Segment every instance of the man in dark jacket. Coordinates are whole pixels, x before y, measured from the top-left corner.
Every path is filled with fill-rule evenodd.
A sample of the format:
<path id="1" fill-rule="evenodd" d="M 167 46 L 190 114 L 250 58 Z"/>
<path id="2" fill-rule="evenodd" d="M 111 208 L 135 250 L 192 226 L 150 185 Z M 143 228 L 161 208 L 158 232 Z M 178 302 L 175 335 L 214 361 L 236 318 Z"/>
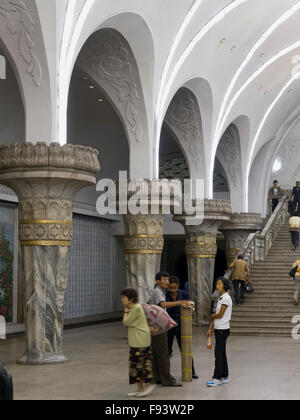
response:
<path id="1" fill-rule="evenodd" d="M 297 180 L 296 185 L 293 189 L 293 193 L 292 198 L 294 213 L 299 213 L 300 209 L 300 181 L 298 181 Z"/>

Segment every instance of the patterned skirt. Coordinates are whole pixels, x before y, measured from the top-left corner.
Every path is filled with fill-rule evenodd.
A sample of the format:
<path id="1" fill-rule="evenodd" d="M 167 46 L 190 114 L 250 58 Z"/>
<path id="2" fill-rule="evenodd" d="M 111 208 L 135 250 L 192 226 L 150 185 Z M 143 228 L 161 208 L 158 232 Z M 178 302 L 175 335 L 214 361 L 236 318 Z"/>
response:
<path id="1" fill-rule="evenodd" d="M 132 385 L 138 383 L 150 383 L 153 381 L 152 370 L 152 353 L 151 346 L 147 348 L 130 348 L 129 363 L 129 383 Z"/>

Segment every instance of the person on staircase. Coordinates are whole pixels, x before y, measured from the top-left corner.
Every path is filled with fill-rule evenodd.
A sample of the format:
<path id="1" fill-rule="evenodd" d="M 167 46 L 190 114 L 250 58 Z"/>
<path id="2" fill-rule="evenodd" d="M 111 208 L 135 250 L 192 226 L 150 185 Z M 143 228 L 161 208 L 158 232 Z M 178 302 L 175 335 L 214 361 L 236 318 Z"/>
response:
<path id="1" fill-rule="evenodd" d="M 297 268 L 296 275 L 295 273 L 294 283 L 295 291 L 293 299 L 293 304 L 294 306 L 298 306 L 298 303 L 300 291 L 300 259 L 297 259 L 294 264 L 293 267 L 293 268 Z"/>
<path id="2" fill-rule="evenodd" d="M 247 263 L 244 259 L 242 255 L 239 255 L 233 262 L 230 266 L 231 269 L 233 269 L 233 274 L 232 278 L 234 287 L 235 297 L 235 302 L 237 306 L 239 306 L 244 303 L 245 284 L 246 282 L 251 283 L 250 275 L 250 271 L 249 267 Z"/>
<path id="3" fill-rule="evenodd" d="M 299 215 L 300 213 L 300 181 L 298 181 L 297 180 L 296 185 L 293 189 L 292 198 L 292 209 L 294 214 L 292 215 Z"/>
<path id="4" fill-rule="evenodd" d="M 274 212 L 277 207 L 279 203 L 279 199 L 281 194 L 281 189 L 278 184 L 278 182 L 276 179 L 273 183 L 273 187 L 269 190 L 269 195 L 272 199 L 272 213 L 274 213 Z"/>

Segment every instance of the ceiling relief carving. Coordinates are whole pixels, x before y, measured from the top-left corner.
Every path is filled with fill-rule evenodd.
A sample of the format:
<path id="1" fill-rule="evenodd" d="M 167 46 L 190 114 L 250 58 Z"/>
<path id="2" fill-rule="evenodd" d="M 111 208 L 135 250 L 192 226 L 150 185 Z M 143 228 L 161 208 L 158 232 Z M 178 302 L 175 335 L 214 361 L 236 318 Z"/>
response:
<path id="1" fill-rule="evenodd" d="M 283 168 L 285 163 L 291 159 L 295 154 L 299 154 L 300 148 L 300 141 L 299 137 L 293 137 L 289 139 L 282 145 L 282 146 L 279 153 L 279 156 L 283 164 L 282 170 Z"/>
<path id="2" fill-rule="evenodd" d="M 241 163 L 241 152 L 240 147 L 239 136 L 238 131 L 235 126 L 231 125 L 226 131 L 223 136 L 219 144 L 217 152 L 217 157 L 221 163 L 229 179 L 231 184 L 237 189 L 240 185 Z"/>
<path id="3" fill-rule="evenodd" d="M 19 53 L 26 65 L 26 70 L 31 76 L 35 85 L 39 88 L 42 78 L 42 68 L 34 52 L 35 46 L 33 38 L 33 31 L 35 27 L 35 22 L 32 17 L 26 4 L 20 0 L 2 0 L 0 6 L 0 15 L 6 20 L 6 27 L 10 34 L 18 39 L 18 47 Z"/>
<path id="4" fill-rule="evenodd" d="M 202 144 L 203 138 L 200 112 L 196 97 L 194 95 L 189 89 L 181 88 L 175 96 L 168 110 L 165 121 L 175 133 L 185 150 L 191 162 L 197 171 L 201 168 Z"/>
<path id="5" fill-rule="evenodd" d="M 144 104 L 141 86 L 140 85 L 138 71 L 134 56 L 129 46 L 123 37 L 117 31 L 110 29 L 104 29 L 91 36 L 85 45 L 78 58 L 78 65 L 94 78 L 95 82 L 99 82 L 99 85 L 109 93 L 113 90 L 121 108 L 123 116 L 130 133 L 135 139 L 140 144 L 143 140 L 142 110 L 144 109 Z"/>

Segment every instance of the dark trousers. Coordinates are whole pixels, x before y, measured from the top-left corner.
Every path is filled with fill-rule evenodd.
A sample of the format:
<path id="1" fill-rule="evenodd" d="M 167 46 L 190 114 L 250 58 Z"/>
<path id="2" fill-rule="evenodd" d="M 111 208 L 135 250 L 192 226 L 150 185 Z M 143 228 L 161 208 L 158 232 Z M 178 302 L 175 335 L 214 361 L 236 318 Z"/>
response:
<path id="1" fill-rule="evenodd" d="M 177 328 L 174 328 L 169 331 L 168 332 L 168 345 L 169 355 L 171 355 L 173 347 L 174 339 L 176 338 L 180 351 L 181 351 L 181 328 L 179 327 L 175 327 Z M 195 375 L 195 372 L 194 361 L 193 359 L 192 367 L 193 371 L 193 375 Z"/>
<path id="2" fill-rule="evenodd" d="M 299 246 L 299 242 L 300 234 L 298 231 L 291 231 L 290 234 L 291 232 L 291 237 L 293 246 L 296 248 Z"/>
<path id="3" fill-rule="evenodd" d="M 153 357 L 152 361 L 153 363 L 152 367 L 153 371 L 153 376 L 157 384 L 161 384 L 164 386 L 169 386 L 176 382 L 176 379 L 171 375 L 170 370 L 170 360 L 168 348 L 168 340 L 167 333 L 156 336 L 152 336 L 152 353 Z"/>
<path id="4" fill-rule="evenodd" d="M 228 363 L 227 361 L 226 346 L 227 340 L 230 335 L 230 330 L 215 330 L 215 338 L 216 342 L 215 351 L 215 370 L 213 378 L 219 380 L 224 379 L 229 377 Z"/>
<path id="5" fill-rule="evenodd" d="M 235 293 L 235 300 L 236 304 L 241 304 L 241 303 L 244 299 L 244 295 L 245 291 L 244 286 L 245 286 L 245 282 L 240 280 L 233 280 L 233 284 Z"/>
<path id="6" fill-rule="evenodd" d="M 279 203 L 279 199 L 272 199 L 272 212 L 274 212 L 277 207 Z"/>

